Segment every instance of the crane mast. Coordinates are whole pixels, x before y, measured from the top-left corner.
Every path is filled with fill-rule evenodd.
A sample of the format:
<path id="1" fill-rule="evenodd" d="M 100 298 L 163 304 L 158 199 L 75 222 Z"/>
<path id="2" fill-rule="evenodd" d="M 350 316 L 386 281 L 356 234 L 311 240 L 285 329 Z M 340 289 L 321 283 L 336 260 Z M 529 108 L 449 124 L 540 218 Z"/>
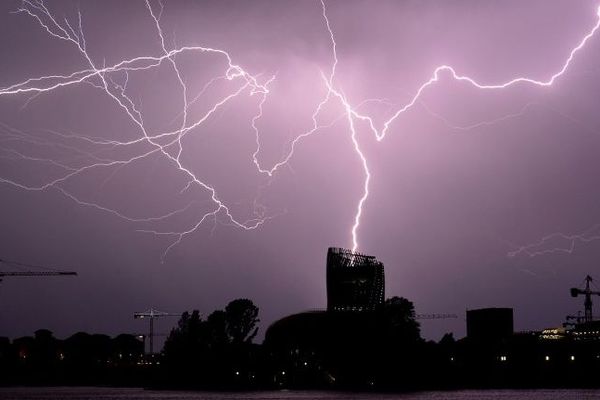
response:
<path id="1" fill-rule="evenodd" d="M 171 313 L 159 311 L 152 309 L 142 312 L 134 312 L 134 319 L 149 319 L 149 336 L 148 334 L 149 342 L 149 355 L 153 357 L 154 351 L 153 352 L 154 331 L 154 320 L 158 318 L 165 317 L 180 317 L 182 314 Z"/>
<path id="2" fill-rule="evenodd" d="M 572 297 L 576 297 L 579 295 L 585 295 L 584 306 L 584 317 L 583 319 L 584 323 L 592 322 L 593 318 L 592 307 L 592 295 L 600 295 L 600 291 L 592 291 L 591 286 L 593 279 L 590 275 L 587 275 L 585 279 L 585 289 L 571 288 L 570 291 Z"/>

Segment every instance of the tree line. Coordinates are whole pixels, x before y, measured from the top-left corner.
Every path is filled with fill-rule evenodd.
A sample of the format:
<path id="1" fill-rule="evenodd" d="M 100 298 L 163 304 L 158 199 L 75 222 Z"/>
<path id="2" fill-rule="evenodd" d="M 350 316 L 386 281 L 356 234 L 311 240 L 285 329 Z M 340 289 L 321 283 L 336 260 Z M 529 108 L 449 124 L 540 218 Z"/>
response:
<path id="1" fill-rule="evenodd" d="M 104 385 L 219 390 L 308 389 L 404 390 L 508 387 L 600 387 L 600 342 L 575 336 L 562 340 L 550 340 L 533 333 L 516 334 L 500 337 L 455 339 L 448 333 L 438 343 L 422 339 L 412 302 L 402 297 L 392 297 L 373 312 L 338 312 L 316 311 L 290 315 L 275 322 L 267 330 L 262 344 L 253 343 L 258 333 L 259 309 L 250 299 L 237 299 L 204 317 L 196 310 L 184 313 L 168 336 L 161 352 L 155 355 L 144 354 L 144 345 L 138 336 L 123 334 L 115 337 L 79 332 L 63 340 L 55 338 L 51 331 L 40 329 L 33 336 L 14 339 L 0 338 L 0 385 Z"/>
<path id="2" fill-rule="evenodd" d="M 0 338 L 0 384 L 7 385 L 80 385 L 95 384 L 138 385 L 144 383 L 140 368 L 144 360 L 144 344 L 134 335 L 122 334 L 112 338 L 106 335 L 79 332 L 63 340 L 55 338 L 51 330 L 39 329 L 32 336 L 17 338 L 11 342 L 8 338 Z"/>

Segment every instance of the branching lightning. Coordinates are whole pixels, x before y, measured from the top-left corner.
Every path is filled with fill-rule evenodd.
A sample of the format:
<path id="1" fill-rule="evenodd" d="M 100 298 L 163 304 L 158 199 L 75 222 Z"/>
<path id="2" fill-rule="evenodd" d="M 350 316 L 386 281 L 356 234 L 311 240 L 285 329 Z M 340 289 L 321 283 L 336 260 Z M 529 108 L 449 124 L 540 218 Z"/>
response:
<path id="1" fill-rule="evenodd" d="M 566 234 L 558 232 L 545 236 L 537 242 L 522 246 L 508 253 L 508 257 L 515 257 L 523 254 L 532 257 L 557 253 L 572 254 L 575 250 L 577 244 L 583 244 L 595 241 L 600 240 L 600 225 L 595 225 L 590 228 L 582 232 L 573 234 Z"/>
<path id="2" fill-rule="evenodd" d="M 214 187 L 196 177 L 194 173 L 183 165 L 180 158 L 182 149 L 181 139 L 208 119 L 221 107 L 232 99 L 247 91 L 250 95 L 257 93 L 265 95 L 268 91 L 266 84 L 260 84 L 256 78 L 234 63 L 226 51 L 205 47 L 182 47 L 168 52 L 159 20 L 160 16 L 156 15 L 149 1 L 144 2 L 155 24 L 163 52 L 161 56 L 139 57 L 123 61 L 113 66 L 97 68 L 87 52 L 81 13 L 78 14 L 78 32 L 74 30 L 66 18 L 63 24 L 57 20 L 42 1 L 23 0 L 22 7 L 16 11 L 26 14 L 35 19 L 44 30 L 53 37 L 74 44 L 91 68 L 64 75 L 55 75 L 32 78 L 22 82 L 0 89 L 0 95 L 32 94 L 36 95 L 64 87 L 81 83 L 89 83 L 105 92 L 123 111 L 140 131 L 140 138 L 123 142 L 78 138 L 98 146 L 132 146 L 144 143 L 150 144 L 153 149 L 123 160 L 104 160 L 92 163 L 79 168 L 66 168 L 66 173 L 58 178 L 39 186 L 31 186 L 0 177 L 0 181 L 26 190 L 39 191 L 54 188 L 80 205 L 92 207 L 115 215 L 132 222 L 149 222 L 166 219 L 187 209 L 189 205 L 182 209 L 172 211 L 161 216 L 139 218 L 127 216 L 117 211 L 92 202 L 83 201 L 60 186 L 63 182 L 92 169 L 126 165 L 158 153 L 162 154 L 183 174 L 188 178 L 188 184 L 183 190 L 195 185 L 208 192 L 214 206 L 211 210 L 202 215 L 190 229 L 176 232 L 164 232 L 149 230 L 142 231 L 175 236 L 175 240 L 164 253 L 181 241 L 184 236 L 193 232 L 208 218 L 216 218 L 218 214 L 224 214 L 231 224 L 246 230 L 254 229 L 265 222 L 265 218 L 252 219 L 245 221 L 240 221 L 233 216 L 229 208 L 219 197 Z M 178 131 L 153 133 L 148 132 L 141 114 L 133 100 L 126 95 L 126 82 L 122 85 L 114 84 L 109 74 L 120 72 L 130 73 L 145 70 L 159 66 L 165 59 L 171 64 L 182 90 L 182 125 Z M 214 103 L 212 108 L 200 119 L 188 125 L 188 107 L 187 88 L 174 57 L 185 52 L 194 52 L 214 54 L 225 58 L 226 66 L 222 76 L 231 81 L 236 80 L 242 82 L 237 90 Z M 171 146 L 176 146 L 176 155 L 171 155 Z M 167 144 L 161 144 L 161 139 L 167 139 Z M 111 88 L 117 88 L 116 94 Z"/>
<path id="3" fill-rule="evenodd" d="M 245 230 L 255 230 L 273 216 L 266 216 L 264 208 L 255 202 L 255 216 L 245 220 L 234 215 L 229 206 L 219 195 L 214 185 L 202 179 L 182 162 L 183 139 L 207 121 L 219 110 L 234 99 L 250 96 L 256 103 L 257 111 L 248 123 L 256 144 L 251 159 L 258 173 L 270 178 L 291 160 L 303 140 L 338 121 L 322 123 L 319 118 L 325 106 L 333 101 L 342 106 L 353 146 L 363 169 L 362 193 L 358 201 L 350 233 L 353 252 L 359 248 L 358 233 L 364 208 L 368 198 L 371 178 L 367 156 L 360 146 L 359 130 L 363 124 L 378 142 L 383 141 L 398 118 L 420 103 L 429 113 L 455 129 L 468 130 L 522 115 L 532 104 L 528 104 L 518 112 L 492 120 L 461 127 L 452 124 L 446 119 L 428 109 L 422 100 L 423 93 L 446 77 L 481 90 L 503 90 L 517 85 L 550 86 L 566 72 L 577 55 L 600 28 L 600 6 L 596 12 L 598 21 L 570 52 L 561 67 L 546 79 L 535 79 L 522 76 L 501 83 L 483 83 L 459 73 L 450 64 L 436 67 L 428 80 L 420 85 L 406 103 L 400 106 L 384 121 L 382 129 L 377 129 L 372 117 L 361 112 L 360 108 L 364 101 L 355 105 L 345 96 L 342 87 L 336 76 L 338 65 L 338 45 L 324 0 L 320 0 L 322 18 L 331 46 L 332 62 L 328 72 L 321 72 L 325 93 L 315 107 L 310 128 L 293 139 L 283 157 L 269 167 L 260 163 L 261 145 L 260 125 L 265 105 L 269 100 L 270 86 L 276 76 L 265 77 L 250 73 L 234 62 L 227 50 L 198 46 L 187 46 L 168 48 L 161 24 L 163 5 L 160 0 L 153 6 L 150 0 L 144 0 L 144 5 L 155 28 L 161 51 L 161 55 L 148 55 L 125 59 L 112 65 L 98 65 L 88 51 L 84 33 L 84 17 L 78 12 L 76 26 L 66 18 L 61 21 L 55 17 L 42 0 L 24 0 L 17 12 L 29 16 L 51 37 L 71 44 L 87 64 L 85 69 L 66 74 L 33 77 L 0 89 L 0 96 L 30 95 L 25 106 L 38 96 L 81 84 L 88 84 L 102 91 L 128 119 L 139 134 L 135 139 L 119 141 L 49 131 L 47 135 L 73 142 L 84 142 L 98 151 L 85 151 L 71 144 L 57 143 L 2 125 L 0 129 L 6 141 L 21 141 L 41 146 L 50 145 L 62 146 L 76 152 L 82 165 L 74 166 L 69 162 L 30 156 L 9 148 L 1 148 L 0 157 L 46 163 L 62 170 L 61 176 L 38 185 L 32 185 L 0 176 L 0 182 L 31 191 L 56 190 L 77 204 L 110 213 L 130 222 L 145 223 L 166 220 L 193 207 L 193 203 L 158 216 L 131 216 L 105 206 L 78 198 L 61 184 L 92 170 L 122 167 L 156 155 L 163 157 L 187 182 L 181 189 L 182 193 L 194 186 L 206 193 L 212 205 L 200 213 L 190 226 L 180 230 L 138 229 L 139 231 L 173 238 L 164 255 L 188 235 L 197 231 L 206 221 L 223 219 L 226 223 Z M 180 93 L 181 110 L 173 121 L 181 120 L 181 124 L 172 131 L 156 132 L 149 129 L 139 106 L 128 93 L 128 81 L 131 74 L 156 68 L 164 64 L 168 64 L 176 78 Z M 184 54 L 194 54 L 216 57 L 223 61 L 221 73 L 209 80 L 196 97 L 192 98 L 183 73 L 178 63 L 178 57 Z M 208 111 L 196 119 L 188 113 L 189 108 L 216 82 L 221 80 L 237 83 L 237 88 L 221 98 L 214 99 Z M 536 251 L 539 246 L 558 236 L 570 242 L 571 246 L 561 251 L 572 252 L 576 242 L 596 240 L 597 236 L 585 232 L 578 235 L 552 234 L 539 243 L 521 247 L 509 255 L 524 253 L 536 255 L 554 251 Z M 134 156 L 114 158 L 99 155 L 118 148 L 141 149 Z M 116 83 L 117 77 L 124 77 L 124 82 Z"/>
<path id="4" fill-rule="evenodd" d="M 449 119 L 435 112 L 422 101 L 421 105 L 428 114 L 444 123 L 448 128 L 459 131 L 471 131 L 482 127 L 491 126 L 511 119 L 524 116 L 536 103 L 531 102 L 526 104 L 517 112 L 510 113 L 494 119 L 482 121 L 466 125 L 459 125 L 450 121 Z"/>
<path id="5" fill-rule="evenodd" d="M 348 116 L 350 129 L 355 150 L 360 158 L 365 172 L 363 196 L 359 200 L 351 233 L 352 237 L 353 251 L 359 247 L 357 231 L 360 225 L 364 204 L 369 195 L 369 183 L 371 178 L 366 157 L 360 147 L 354 121 L 358 120 L 366 122 L 377 141 L 382 141 L 387 134 L 393 122 L 402 114 L 417 104 L 425 90 L 440 81 L 442 72 L 449 73 L 451 78 L 457 81 L 465 82 L 478 89 L 487 90 L 494 90 L 505 89 L 516 84 L 529 84 L 543 87 L 550 86 L 561 76 L 565 73 L 576 55 L 594 35 L 600 27 L 600 6 L 596 11 L 598 19 L 595 25 L 571 51 L 568 57 L 560 69 L 546 80 L 540 80 L 524 77 L 518 77 L 503 83 L 488 84 L 480 83 L 470 77 L 458 74 L 453 67 L 446 65 L 441 65 L 434 70 L 432 77 L 420 86 L 409 102 L 399 108 L 390 118 L 385 121 L 381 130 L 377 129 L 372 118 L 366 115 L 361 114 L 352 107 L 342 93 L 332 86 L 333 74 L 329 79 L 323 78 L 329 89 L 328 96 L 330 92 L 343 103 Z M 325 13 L 325 6 L 323 0 L 321 2 L 328 29 L 333 46 L 336 63 L 337 59 L 336 49 L 334 36 Z"/>

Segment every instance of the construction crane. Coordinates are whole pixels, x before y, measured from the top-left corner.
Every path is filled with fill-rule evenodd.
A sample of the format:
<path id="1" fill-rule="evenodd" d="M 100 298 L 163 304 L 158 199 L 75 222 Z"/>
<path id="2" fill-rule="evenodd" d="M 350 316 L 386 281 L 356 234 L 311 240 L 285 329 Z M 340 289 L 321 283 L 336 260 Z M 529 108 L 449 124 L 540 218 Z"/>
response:
<path id="1" fill-rule="evenodd" d="M 588 323 L 593 320 L 592 307 L 592 295 L 600 295 L 600 291 L 592 291 L 590 286 L 593 280 L 591 276 L 587 275 L 585 279 L 585 289 L 571 288 L 570 291 L 572 297 L 576 297 L 579 295 L 585 295 L 584 306 L 584 317 L 583 319 L 584 323 Z"/>
<path id="2" fill-rule="evenodd" d="M 152 309 L 142 312 L 134 312 L 134 319 L 149 319 L 149 336 L 148 334 L 149 342 L 149 355 L 153 356 L 154 352 L 153 349 L 154 335 L 155 337 L 154 328 L 154 321 L 156 318 L 169 317 L 180 317 L 182 314 L 173 313 L 169 313 Z"/>
<path id="3" fill-rule="evenodd" d="M 574 326 L 580 324 L 583 320 L 584 318 L 580 311 L 578 311 L 577 315 L 567 315 L 566 317 L 566 321 L 567 322 L 563 323 L 563 327 Z"/>
<path id="4" fill-rule="evenodd" d="M 146 346 L 146 340 L 148 336 L 148 334 L 146 333 L 132 333 L 131 335 L 135 336 L 134 337 L 142 342 L 144 350 L 145 352 Z M 154 337 L 160 336 L 163 337 L 169 336 L 165 333 L 154 333 Z"/>
<path id="5" fill-rule="evenodd" d="M 450 319 L 457 318 L 459 317 L 455 314 L 441 314 L 432 313 L 428 314 L 415 314 L 415 319 L 423 320 L 442 319 Z"/>
<path id="6" fill-rule="evenodd" d="M 20 268 L 26 268 L 29 270 L 9 271 L 0 271 L 0 282 L 6 277 L 36 277 L 59 276 L 76 276 L 78 272 L 71 271 L 57 270 L 37 265 L 28 264 L 0 259 L 0 265 L 16 266 Z M 44 269 L 40 271 L 34 271 L 29 269 L 34 268 Z"/>
<path id="7" fill-rule="evenodd" d="M 584 321 L 584 317 L 581 312 L 582 311 L 578 311 L 577 315 L 567 315 L 566 318 L 566 322 L 562 324 L 566 327 L 569 326 L 574 326 L 580 324 Z M 600 319 L 599 315 L 593 315 L 592 318 L 593 320 Z M 576 322 L 571 322 L 574 321 Z"/>

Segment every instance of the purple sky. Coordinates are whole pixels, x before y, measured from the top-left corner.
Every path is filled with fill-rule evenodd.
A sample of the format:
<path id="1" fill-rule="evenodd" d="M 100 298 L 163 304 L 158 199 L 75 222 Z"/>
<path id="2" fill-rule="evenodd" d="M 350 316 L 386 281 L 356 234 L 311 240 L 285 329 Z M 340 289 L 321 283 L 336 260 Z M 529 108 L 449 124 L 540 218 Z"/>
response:
<path id="1" fill-rule="evenodd" d="M 392 115 L 412 100 L 437 67 L 445 65 L 483 85 L 499 85 L 521 76 L 545 83 L 562 68 L 571 52 L 598 23 L 596 1 L 325 1 L 327 15 L 336 45 L 335 54 L 320 1 L 170 1 L 149 3 L 162 31 L 166 52 L 191 47 L 166 59 L 155 20 L 143 0 L 136 1 L 47 1 L 48 16 L 36 2 L 2 1 L 0 9 L 0 258 L 35 264 L 67 266 L 80 272 L 79 278 L 7 278 L 0 286 L 0 335 L 19 337 L 44 326 L 60 337 L 82 330 L 107 333 L 144 332 L 147 325 L 132 319 L 133 312 L 151 308 L 172 312 L 198 308 L 204 315 L 238 297 L 250 297 L 260 307 L 263 331 L 272 321 L 287 314 L 325 306 L 325 254 L 328 246 L 352 247 L 351 231 L 365 182 L 365 170 L 353 142 L 344 100 L 353 112 L 354 136 L 370 171 L 369 191 L 357 231 L 358 250 L 382 259 L 386 269 L 386 294 L 411 298 L 420 313 L 457 313 L 459 320 L 423 321 L 424 336 L 437 340 L 447 330 L 464 335 L 464 309 L 492 306 L 514 307 L 517 331 L 560 325 L 565 316 L 582 308 L 582 301 L 569 298 L 568 288 L 597 273 L 600 254 L 600 195 L 600 120 L 598 94 L 600 87 L 600 33 L 591 37 L 551 86 L 522 82 L 502 89 L 480 89 L 445 70 L 418 97 L 413 106 L 392 121 L 380 142 L 363 117 L 369 117 L 379 134 Z M 164 58 L 158 66 L 139 60 L 100 74 L 92 71 L 141 57 Z M 312 130 L 314 116 L 319 129 L 298 141 L 290 155 L 292 140 Z M 338 59 L 327 103 L 328 83 L 336 53 Z M 290 156 L 271 176 L 257 169 L 270 170 Z M 30 78 L 74 75 L 26 82 Z M 159 322 L 165 332 L 174 321 Z M 188 106 L 184 114 L 184 85 Z"/>

